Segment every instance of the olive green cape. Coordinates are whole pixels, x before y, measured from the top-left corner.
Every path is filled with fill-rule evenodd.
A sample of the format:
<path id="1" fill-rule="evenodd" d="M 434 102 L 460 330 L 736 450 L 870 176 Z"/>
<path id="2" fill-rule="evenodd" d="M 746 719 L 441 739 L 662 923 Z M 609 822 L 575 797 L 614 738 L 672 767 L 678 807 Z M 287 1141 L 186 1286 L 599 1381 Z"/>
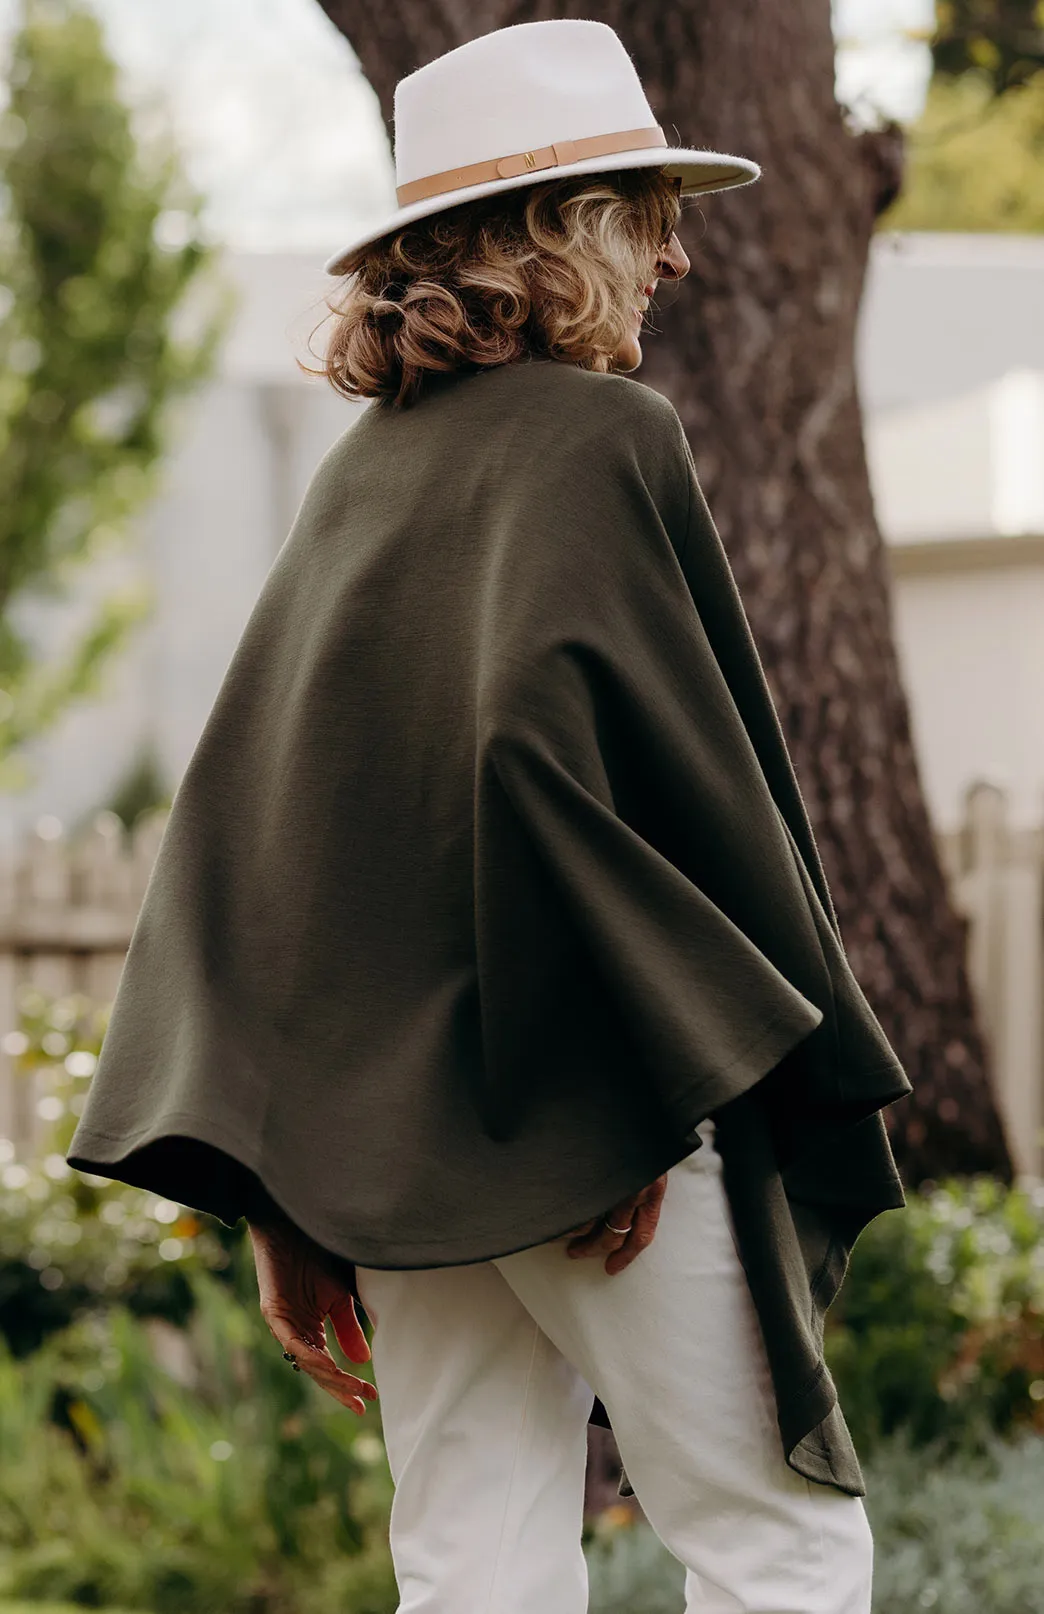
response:
<path id="1" fill-rule="evenodd" d="M 488 1259 L 557 1236 L 637 1190 L 700 1144 L 696 1124 L 714 1114 L 739 1241 L 772 1366 L 784 1455 L 805 1476 L 862 1495 L 862 1475 L 822 1357 L 822 1325 L 856 1235 L 876 1213 L 905 1202 L 879 1111 L 911 1088 L 849 968 L 810 826 L 730 568 L 697 483 L 688 443 L 672 404 L 641 382 L 548 360 L 441 378 L 412 409 L 368 405 L 323 459 L 254 610 L 177 794 L 132 940 L 101 1057 L 68 1157 L 74 1168 L 139 1184 L 234 1223 L 263 1191 L 346 1266 L 425 1267 Z"/>

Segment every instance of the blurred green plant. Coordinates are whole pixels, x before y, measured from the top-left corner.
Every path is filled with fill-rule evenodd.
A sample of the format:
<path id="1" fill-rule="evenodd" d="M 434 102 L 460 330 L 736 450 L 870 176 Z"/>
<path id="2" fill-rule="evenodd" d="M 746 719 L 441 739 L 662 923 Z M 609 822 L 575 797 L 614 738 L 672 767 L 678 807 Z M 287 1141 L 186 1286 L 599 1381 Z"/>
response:
<path id="1" fill-rule="evenodd" d="M 165 776 L 154 746 L 151 741 L 141 750 L 106 804 L 107 810 L 116 814 L 127 830 L 132 830 L 141 817 L 156 810 L 169 810 L 173 797 L 171 785 Z"/>
<path id="2" fill-rule="evenodd" d="M 882 1440 L 901 1430 L 915 1446 L 937 1441 L 945 1449 L 982 1449 L 993 1434 L 1032 1429 L 1044 1435 L 1044 1186 L 1008 1188 L 986 1177 L 910 1195 L 906 1209 L 878 1216 L 857 1241 L 846 1280 L 827 1318 L 826 1350 L 842 1406 L 861 1456 L 871 1456 Z"/>
<path id="3" fill-rule="evenodd" d="M 882 1445 L 866 1468 L 867 1506 L 875 1541 L 873 1614 L 921 1614 L 934 1608 L 940 1614 L 1044 1614 L 1044 1509 L 1044 1438 L 1031 1434 L 1011 1443 L 994 1440 L 977 1456 L 914 1448 L 901 1436 Z M 622 1524 L 593 1537 L 587 1549 L 591 1595 L 590 1614 L 682 1614 L 684 1571 L 646 1524 Z"/>
<path id="4" fill-rule="evenodd" d="M 1044 229 L 1044 70 L 998 99 L 987 73 L 976 69 L 954 79 L 938 76 L 931 85 L 923 115 L 907 136 L 907 177 L 896 203 L 881 217 L 879 228 L 887 230 L 1016 231 L 1036 233 Z"/>
<path id="5" fill-rule="evenodd" d="M 233 1287 L 200 1269 L 192 1271 L 193 1313 L 185 1330 L 140 1320 L 119 1305 L 83 1316 L 21 1362 L 0 1348 L 0 1597 L 146 1609 L 152 1614 L 305 1614 L 318 1606 L 342 1607 L 356 1614 L 393 1614 L 397 1601 L 385 1534 L 392 1490 L 375 1408 L 360 1422 L 304 1377 L 289 1373 L 259 1312 L 249 1252 L 241 1248 L 242 1268 Z"/>
<path id="6" fill-rule="evenodd" d="M 252 1253 L 243 1231 L 118 1182 L 70 1171 L 64 1157 L 100 1049 L 108 1011 L 79 993 L 53 999 L 30 989 L 21 997 L 19 1029 L 4 1040 L 21 1077 L 34 1083 L 44 1128 L 41 1154 L 16 1161 L 12 1146 L 0 1147 L 0 1344 L 0 1597 L 60 1601 L 97 1608 L 138 1607 L 159 1614 L 309 1614 L 315 1597 L 358 1614 L 392 1614 L 397 1602 L 385 1537 L 391 1488 L 377 1410 L 361 1423 L 301 1375 L 290 1374 L 260 1313 Z"/>
<path id="7" fill-rule="evenodd" d="M 1011 1443 L 991 1439 L 978 1455 L 947 1456 L 941 1448 L 916 1449 L 901 1435 L 880 1448 L 867 1472 L 867 1509 L 875 1538 L 874 1614 L 920 1614 L 930 1609 L 949 1614 L 1044 1614 L 1044 1438 L 1025 1434 Z"/>
<path id="8" fill-rule="evenodd" d="M 1039 0 L 936 0 L 936 29 L 932 44 L 933 61 L 936 72 L 953 78 L 971 70 L 988 75 L 992 94 L 1002 95 L 1028 81 L 1044 64 L 1044 11 Z"/>
<path id="9" fill-rule="evenodd" d="M 35 1601 L 31 1603 L 21 1601 L 11 1602 L 3 1598 L 0 1602 L 0 1614 L 82 1614 L 82 1605 L 43 1603 Z M 128 1611 L 109 1608 L 103 1614 L 143 1614 L 143 1611 Z"/>
<path id="10" fill-rule="evenodd" d="M 640 1517 L 618 1508 L 609 1508 L 586 1534 L 585 1547 L 589 1587 L 589 1614 L 683 1614 L 685 1569 Z"/>
<path id="11" fill-rule="evenodd" d="M 169 407 L 208 375 L 229 310 L 228 296 L 212 272 L 214 255 L 199 226 L 200 201 L 184 183 L 170 145 L 138 141 L 96 18 L 76 0 L 22 0 L 21 19 L 10 50 L 7 105 L 0 115 L 0 785 L 12 789 L 28 777 L 21 747 L 58 719 L 71 701 L 96 688 L 101 670 L 150 606 L 140 588 L 117 589 L 101 600 L 59 660 L 35 652 L 30 613 L 48 600 L 65 596 L 75 570 L 109 555 L 152 490 L 165 444 Z"/>
<path id="12" fill-rule="evenodd" d="M 907 133 L 904 183 L 896 202 L 878 220 L 879 230 L 1011 231 L 1034 232 L 1044 229 L 1044 201 L 1040 180 L 1044 151 L 1044 11 L 1039 0 L 936 0 L 936 26 L 931 37 L 933 76 L 923 113 Z"/>

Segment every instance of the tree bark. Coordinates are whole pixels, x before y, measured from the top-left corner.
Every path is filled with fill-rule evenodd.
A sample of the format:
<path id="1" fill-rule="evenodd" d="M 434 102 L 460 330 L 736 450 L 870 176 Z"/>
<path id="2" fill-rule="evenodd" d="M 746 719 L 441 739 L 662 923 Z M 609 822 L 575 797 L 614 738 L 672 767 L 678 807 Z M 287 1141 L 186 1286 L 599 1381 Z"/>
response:
<path id="1" fill-rule="evenodd" d="M 854 372 L 855 329 L 874 218 L 900 182 L 895 132 L 860 139 L 847 131 L 835 99 L 829 0 L 677 0 L 668 8 L 627 0 L 510 5 L 497 0 L 319 0 L 358 54 L 391 130 L 393 89 L 398 78 L 452 47 L 495 28 L 548 16 L 597 16 L 620 33 L 670 141 L 752 156 L 764 169 L 759 184 L 687 206 L 678 234 L 693 264 L 685 285 L 665 285 L 639 375 L 670 397 L 686 426 L 700 475 L 743 597 L 818 840 L 853 969 L 909 1074 L 915 1094 L 886 1112 L 895 1153 L 907 1184 L 985 1170 L 1010 1181 L 1012 1168 L 969 987 L 963 921 L 952 906 L 923 795 L 893 640 L 888 562 L 872 506 Z"/>

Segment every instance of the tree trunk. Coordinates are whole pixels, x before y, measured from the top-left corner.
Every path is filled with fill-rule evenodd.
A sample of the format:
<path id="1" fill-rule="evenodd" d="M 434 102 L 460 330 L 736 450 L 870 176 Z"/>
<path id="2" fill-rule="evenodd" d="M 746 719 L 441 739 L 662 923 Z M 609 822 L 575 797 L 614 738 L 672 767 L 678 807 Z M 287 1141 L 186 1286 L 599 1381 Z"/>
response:
<path id="1" fill-rule="evenodd" d="M 628 0 L 515 6 L 484 0 L 319 0 L 358 54 L 391 129 L 393 87 L 399 78 L 446 50 L 497 27 L 550 15 L 596 16 L 614 27 L 628 48 L 669 141 L 752 156 L 765 170 L 757 185 L 687 205 L 679 234 L 693 265 L 686 284 L 665 289 L 639 376 L 671 397 L 688 431 L 698 469 L 744 600 L 819 843 L 853 969 L 915 1085 L 914 1095 L 886 1112 L 895 1152 L 907 1184 L 985 1170 L 1010 1181 L 1012 1169 L 965 971 L 965 926 L 951 904 L 924 800 L 892 635 L 889 571 L 871 500 L 854 375 L 855 326 L 874 218 L 896 185 L 895 138 L 851 136 L 833 96 L 834 57 L 829 0 L 676 0 L 667 8 Z"/>

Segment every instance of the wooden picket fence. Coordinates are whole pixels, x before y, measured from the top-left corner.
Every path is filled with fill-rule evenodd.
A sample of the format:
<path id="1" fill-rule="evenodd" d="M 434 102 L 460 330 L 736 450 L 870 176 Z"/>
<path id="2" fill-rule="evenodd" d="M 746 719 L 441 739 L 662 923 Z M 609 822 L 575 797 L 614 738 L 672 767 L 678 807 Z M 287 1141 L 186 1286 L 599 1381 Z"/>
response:
<path id="1" fill-rule="evenodd" d="M 17 1027 L 19 995 L 25 986 L 55 996 L 79 991 L 100 1001 L 111 1001 L 164 825 L 164 814 L 148 815 L 130 836 L 113 814 L 98 815 L 87 833 L 67 842 L 56 820 L 42 820 L 35 835 L 0 850 L 0 1138 L 9 1138 L 20 1153 L 31 1149 L 39 1132 L 33 1083 L 14 1071 L 2 1038 Z M 969 970 L 992 1055 L 996 1083 L 1018 1169 L 1025 1177 L 1040 1178 L 1044 1157 L 1044 827 L 1014 830 L 1009 824 L 1005 794 L 986 782 L 969 788 L 961 828 L 938 839 L 955 904 L 969 919 Z"/>
<path id="2" fill-rule="evenodd" d="M 971 983 L 992 1060 L 994 1080 L 1017 1172 L 1024 1178 L 1039 1180 L 1044 1173 L 1044 825 L 1016 829 L 1010 824 L 1006 792 L 985 781 L 973 784 L 966 793 L 963 822 L 958 830 L 939 837 L 940 851 L 955 905 L 968 918 L 968 964 Z"/>
<path id="3" fill-rule="evenodd" d="M 56 818 L 44 818 L 30 837 L 0 846 L 0 1137 L 10 1138 L 19 1153 L 31 1148 L 41 1130 L 36 1115 L 37 1092 L 34 1083 L 16 1071 L 3 1039 L 18 1027 L 20 998 L 25 989 L 34 989 L 51 998 L 79 992 L 102 1004 L 112 1000 L 165 822 L 162 812 L 144 817 L 130 837 L 115 814 L 100 813 L 87 832 L 67 841 Z"/>

